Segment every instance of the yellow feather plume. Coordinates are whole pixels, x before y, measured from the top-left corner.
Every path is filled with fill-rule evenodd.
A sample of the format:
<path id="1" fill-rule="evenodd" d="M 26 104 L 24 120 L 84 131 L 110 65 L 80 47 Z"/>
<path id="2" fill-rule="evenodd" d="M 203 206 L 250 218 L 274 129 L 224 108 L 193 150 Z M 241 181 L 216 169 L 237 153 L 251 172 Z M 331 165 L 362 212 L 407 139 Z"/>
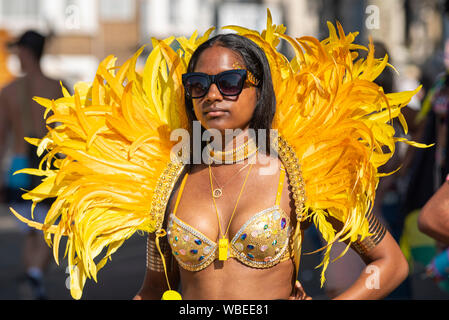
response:
<path id="1" fill-rule="evenodd" d="M 373 82 L 381 73 L 388 64 L 388 59 L 374 59 L 374 47 L 371 42 L 368 48 L 353 43 L 358 33 L 345 34 L 340 24 L 336 28 L 329 22 L 329 37 L 321 42 L 311 37 L 292 38 L 284 34 L 285 29 L 272 25 L 267 25 L 267 30 L 259 34 L 242 28 L 231 26 L 230 28 L 254 41 L 265 51 L 270 64 L 277 101 L 277 109 L 273 126 L 279 133 L 293 148 L 298 156 L 305 187 L 306 199 L 301 219 L 311 218 L 327 243 L 323 259 L 321 283 L 325 281 L 324 273 L 329 263 L 329 255 L 332 243 L 347 240 L 351 242 L 369 236 L 368 225 L 365 215 L 371 210 L 379 177 L 378 168 L 386 163 L 392 156 L 395 150 L 395 142 L 404 142 L 416 147 L 428 146 L 393 137 L 395 132 L 391 124 L 392 118 L 398 118 L 406 131 L 408 127 L 400 111 L 421 88 L 407 92 L 384 94 L 383 89 Z M 289 61 L 273 47 L 278 43 L 279 39 L 283 39 L 289 43 L 296 55 Z M 343 228 L 337 233 L 325 217 L 329 216 L 343 222 Z M 359 58 L 355 50 L 368 50 L 367 60 Z M 294 250 L 300 255 L 300 241 L 294 241 Z M 293 238 L 300 239 L 298 227 Z"/>
<path id="2" fill-rule="evenodd" d="M 43 167 L 36 169 L 24 169 L 23 173 L 43 176 L 42 183 L 34 189 L 26 193 L 23 197 L 37 203 L 47 198 L 55 198 L 44 223 L 40 224 L 23 218 L 12 208 L 12 212 L 21 220 L 33 227 L 43 230 L 48 243 L 52 245 L 55 261 L 59 260 L 59 245 L 62 235 L 67 237 L 66 253 L 70 271 L 72 297 L 81 298 L 82 289 L 87 278 L 96 280 L 97 272 L 124 241 L 138 230 L 155 232 L 155 218 L 150 216 L 150 203 L 157 180 L 170 160 L 170 151 L 174 143 L 169 138 L 171 129 L 187 127 L 184 111 L 184 95 L 180 79 L 186 64 L 184 57 L 178 56 L 168 45 L 170 41 L 155 41 L 155 47 L 148 58 L 142 75 L 137 73 L 135 66 L 140 50 L 119 68 L 115 67 L 115 58 L 110 56 L 100 63 L 93 83 L 76 83 L 74 95 L 69 95 L 64 88 L 64 97 L 54 101 L 41 98 L 34 99 L 52 113 L 46 123 L 59 123 L 54 129 L 50 128 L 46 136 L 41 139 L 27 139 L 31 143 L 39 147 L 38 152 L 48 151 Z M 97 264 L 94 260 L 107 247 L 107 251 Z M 64 155 L 62 159 L 57 158 L 59 154 Z"/>
<path id="3" fill-rule="evenodd" d="M 22 170 L 21 172 L 44 177 L 41 184 L 23 196 L 35 204 L 47 198 L 55 198 L 43 225 L 26 219 L 11 208 L 14 215 L 31 226 L 44 231 L 45 239 L 53 248 L 55 260 L 59 260 L 59 244 L 62 237 L 68 237 L 65 252 L 69 264 L 72 296 L 79 300 L 86 278 L 96 279 L 98 272 L 124 241 L 137 231 L 154 232 L 158 222 L 156 217 L 151 216 L 151 200 L 158 180 L 170 160 L 170 153 L 174 143 L 168 138 L 174 129 L 188 127 L 184 106 L 184 93 L 181 83 L 181 77 L 194 50 L 209 37 L 213 28 L 200 37 L 196 33 L 190 38 L 178 37 L 177 41 L 181 48 L 176 52 L 169 46 L 175 39 L 153 40 L 153 48 L 140 75 L 136 70 L 136 62 L 143 48 L 118 68 L 112 55 L 102 61 L 92 82 L 76 84 L 72 95 L 63 87 L 63 98 L 55 100 L 35 98 L 46 110 L 48 124 L 58 124 L 41 139 L 26 139 L 38 148 L 38 153 L 48 151 L 39 168 Z M 397 140 L 419 147 L 423 145 L 395 138 L 390 122 L 396 116 L 406 128 L 401 110 L 419 89 L 409 92 L 386 94 L 373 81 L 387 65 L 387 58 L 374 60 L 372 43 L 368 49 L 353 43 L 357 33 L 345 34 L 341 26 L 329 24 L 329 37 L 321 42 L 311 37 L 293 38 L 284 34 L 286 27 L 273 25 L 268 10 L 267 29 L 261 33 L 236 26 L 227 27 L 257 43 L 265 52 L 270 63 L 277 105 L 273 126 L 293 148 L 297 156 L 305 184 L 306 200 L 298 221 L 311 218 L 329 245 L 325 247 L 322 276 L 329 262 L 329 251 L 333 242 L 346 240 L 353 241 L 369 235 L 365 216 L 373 202 L 379 177 L 378 169 L 392 157 Z M 283 39 L 292 46 L 295 56 L 290 61 L 275 48 Z M 301 232 L 298 223 L 293 239 L 297 269 L 301 250 Z M 343 223 L 343 230 L 335 232 L 326 217 L 336 218 Z M 369 50 L 367 60 L 357 59 L 357 49 Z M 93 261 L 106 249 L 98 264 Z"/>

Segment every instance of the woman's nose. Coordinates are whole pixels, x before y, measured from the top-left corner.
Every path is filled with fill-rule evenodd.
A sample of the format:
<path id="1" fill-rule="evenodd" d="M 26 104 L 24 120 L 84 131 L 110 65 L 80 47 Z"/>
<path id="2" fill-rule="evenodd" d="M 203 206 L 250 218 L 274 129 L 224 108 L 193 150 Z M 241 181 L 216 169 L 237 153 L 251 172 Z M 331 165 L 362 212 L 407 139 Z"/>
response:
<path id="1" fill-rule="evenodd" d="M 213 82 L 210 86 L 205 98 L 210 101 L 221 100 L 224 98 L 218 89 L 217 85 L 214 83 Z"/>

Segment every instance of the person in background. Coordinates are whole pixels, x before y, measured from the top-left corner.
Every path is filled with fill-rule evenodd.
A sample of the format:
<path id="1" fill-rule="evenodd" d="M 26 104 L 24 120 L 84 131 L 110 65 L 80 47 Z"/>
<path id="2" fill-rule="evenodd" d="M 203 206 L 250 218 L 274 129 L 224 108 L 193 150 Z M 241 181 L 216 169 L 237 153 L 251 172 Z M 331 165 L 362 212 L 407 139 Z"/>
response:
<path id="1" fill-rule="evenodd" d="M 449 41 L 446 41 L 445 48 L 445 53 L 448 57 L 444 59 L 445 69 L 437 78 L 432 87 L 427 91 L 422 103 L 422 107 L 416 118 L 416 122 L 421 126 L 416 139 L 428 144 L 435 144 L 435 146 L 428 149 L 414 150 L 413 160 L 411 164 L 411 176 L 408 184 L 409 186 L 404 204 L 404 212 L 410 212 L 417 209 L 421 209 L 432 196 L 440 187 L 444 181 L 446 176 L 449 172 L 447 168 L 449 167 L 447 152 L 447 113 L 449 105 L 449 78 L 448 73 L 449 67 Z"/>
<path id="2" fill-rule="evenodd" d="M 44 108 L 33 101 L 33 97 L 37 95 L 44 97 L 53 98 L 61 96 L 61 87 L 58 81 L 51 79 L 44 74 L 41 68 L 40 63 L 44 48 L 45 40 L 44 36 L 34 31 L 26 31 L 14 43 L 9 43 L 9 47 L 18 57 L 23 75 L 4 87 L 0 94 L 0 145 L 4 146 L 11 142 L 12 152 L 12 157 L 9 161 L 9 171 L 0 180 L 0 192 L 8 205 L 13 205 L 24 213 L 31 214 L 31 202 L 22 199 L 22 189 L 30 190 L 38 185 L 40 181 L 39 177 L 22 174 L 12 175 L 16 171 L 24 168 L 37 167 L 39 163 L 35 148 L 25 141 L 24 136 L 33 138 L 43 136 L 47 130 L 44 118 Z M 25 272 L 25 277 L 32 290 L 34 299 L 46 299 L 46 293 L 43 278 L 44 271 L 50 260 L 50 251 L 41 234 L 22 223 L 21 228 L 25 235 L 23 253 L 23 260 Z M 34 219 L 43 223 L 49 205 L 48 201 L 38 204 L 34 211 Z M 0 164 L 6 156 L 3 146 L 0 150 Z"/>
<path id="3" fill-rule="evenodd" d="M 421 232 L 436 240 L 437 244 L 438 252 L 426 268 L 427 275 L 434 279 L 437 284 L 444 289 L 449 290 L 449 197 L 449 175 L 447 171 L 447 125 L 449 101 L 449 78 L 447 70 L 449 69 L 449 39 L 445 44 L 445 51 L 444 60 L 446 68 L 446 72 L 439 77 L 426 98 L 427 108 L 423 111 L 428 111 L 431 116 L 438 119 L 436 126 L 437 130 L 436 142 L 437 144 L 435 161 L 438 166 L 435 169 L 435 179 L 439 187 L 426 203 L 420 212 L 418 218 L 418 227 Z"/>
<path id="4" fill-rule="evenodd" d="M 444 244 L 449 245 L 449 185 L 448 178 L 425 205 L 421 211 L 419 216 L 418 223 L 419 229 L 424 233 Z"/>
<path id="5" fill-rule="evenodd" d="M 435 143 L 434 147 L 428 150 L 417 150 L 413 165 L 414 170 L 411 178 L 407 202 L 409 211 L 419 209 L 417 213 L 417 228 L 436 242 L 433 254 L 426 263 L 426 274 L 435 281 L 442 290 L 449 291 L 449 252 L 447 248 L 449 244 L 447 200 L 448 192 L 447 184 L 449 171 L 448 143 L 449 87 L 449 39 L 446 39 L 444 49 L 444 60 L 445 70 L 439 75 L 423 101 L 423 107 L 417 118 L 423 125 L 422 136 L 421 140 L 428 143 Z"/>
<path id="6" fill-rule="evenodd" d="M 431 278 L 444 290 L 449 291 L 449 182 L 449 175 L 448 175 L 445 182 L 437 191 L 426 204 L 421 211 L 418 218 L 418 226 L 421 231 L 437 241 L 438 247 L 438 252 L 426 268 L 426 274 Z"/>

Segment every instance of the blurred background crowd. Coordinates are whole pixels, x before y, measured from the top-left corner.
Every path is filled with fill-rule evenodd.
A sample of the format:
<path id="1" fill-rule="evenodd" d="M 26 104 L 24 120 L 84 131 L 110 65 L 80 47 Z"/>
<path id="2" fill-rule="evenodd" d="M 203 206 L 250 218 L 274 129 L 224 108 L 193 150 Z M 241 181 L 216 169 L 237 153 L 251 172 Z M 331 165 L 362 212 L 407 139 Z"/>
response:
<path id="1" fill-rule="evenodd" d="M 33 163 L 32 151 L 23 141 L 22 136 L 42 137 L 46 129 L 42 119 L 43 111 L 31 98 L 36 95 L 49 98 L 61 97 L 60 80 L 69 91 L 77 81 L 92 81 L 99 62 L 108 55 L 116 55 L 119 64 L 127 59 L 141 46 L 147 45 L 138 63 L 142 66 L 151 48 L 151 38 L 165 38 L 171 36 L 190 36 L 196 29 L 200 34 L 212 26 L 236 24 L 262 31 L 266 24 L 266 9 L 270 8 L 274 23 L 286 25 L 288 35 L 296 37 L 307 35 L 323 39 L 328 36 L 327 21 L 339 21 L 346 32 L 359 31 L 356 42 L 366 46 L 372 37 L 378 58 L 387 56 L 398 72 L 388 69 L 376 81 L 388 92 L 412 90 L 422 84 L 422 89 L 403 111 L 408 123 L 408 133 L 397 126 L 396 134 L 423 143 L 435 143 L 434 147 L 426 149 L 407 148 L 400 143 L 395 157 L 383 168 L 386 173 L 401 168 L 396 174 L 381 179 L 374 210 L 399 243 L 410 264 L 410 277 L 387 299 L 449 299 L 449 278 L 436 276 L 429 267 L 448 245 L 431 238 L 418 229 L 419 211 L 443 182 L 448 173 L 449 163 L 446 158 L 447 118 L 449 103 L 449 1 L 439 0 L 152 0 L 0 0 L 0 195 L 0 299 L 70 299 L 65 266 L 56 267 L 41 236 L 18 224 L 7 208 L 10 203 L 22 203 L 16 190 L 33 182 L 19 176 L 10 177 L 10 172 L 21 165 Z M 86 287 L 85 299 L 130 299 L 138 289 L 144 273 L 145 238 L 137 235 L 128 241 L 105 270 L 98 284 Z M 318 272 L 314 268 L 320 259 L 316 254 L 304 256 L 299 279 L 308 293 L 315 298 L 329 299 L 349 286 L 362 270 L 362 262 L 357 255 L 350 253 L 330 265 L 325 288 L 319 288 Z M 321 247 L 321 241 L 312 228 L 306 232 L 304 253 Z M 44 216 L 49 204 L 44 204 L 35 212 L 37 220 Z M 281 42 L 281 49 L 288 57 L 291 53 L 287 45 Z M 337 246 L 332 254 L 336 257 L 343 248 Z"/>

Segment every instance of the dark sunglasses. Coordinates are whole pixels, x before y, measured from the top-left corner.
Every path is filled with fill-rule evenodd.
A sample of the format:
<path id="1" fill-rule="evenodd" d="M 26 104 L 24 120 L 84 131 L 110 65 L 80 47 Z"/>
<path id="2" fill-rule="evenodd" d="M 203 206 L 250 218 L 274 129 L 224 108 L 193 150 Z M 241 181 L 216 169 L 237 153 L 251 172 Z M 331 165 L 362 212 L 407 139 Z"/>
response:
<path id="1" fill-rule="evenodd" d="M 249 71 L 242 69 L 236 69 L 234 70 L 228 70 L 215 75 L 210 75 L 198 72 L 186 73 L 182 75 L 182 82 L 186 91 L 187 97 L 194 99 L 203 97 L 207 94 L 212 83 L 216 84 L 219 91 L 223 96 L 236 96 L 240 94 L 243 89 L 246 79 L 251 85 L 258 86 L 258 81 Z"/>

